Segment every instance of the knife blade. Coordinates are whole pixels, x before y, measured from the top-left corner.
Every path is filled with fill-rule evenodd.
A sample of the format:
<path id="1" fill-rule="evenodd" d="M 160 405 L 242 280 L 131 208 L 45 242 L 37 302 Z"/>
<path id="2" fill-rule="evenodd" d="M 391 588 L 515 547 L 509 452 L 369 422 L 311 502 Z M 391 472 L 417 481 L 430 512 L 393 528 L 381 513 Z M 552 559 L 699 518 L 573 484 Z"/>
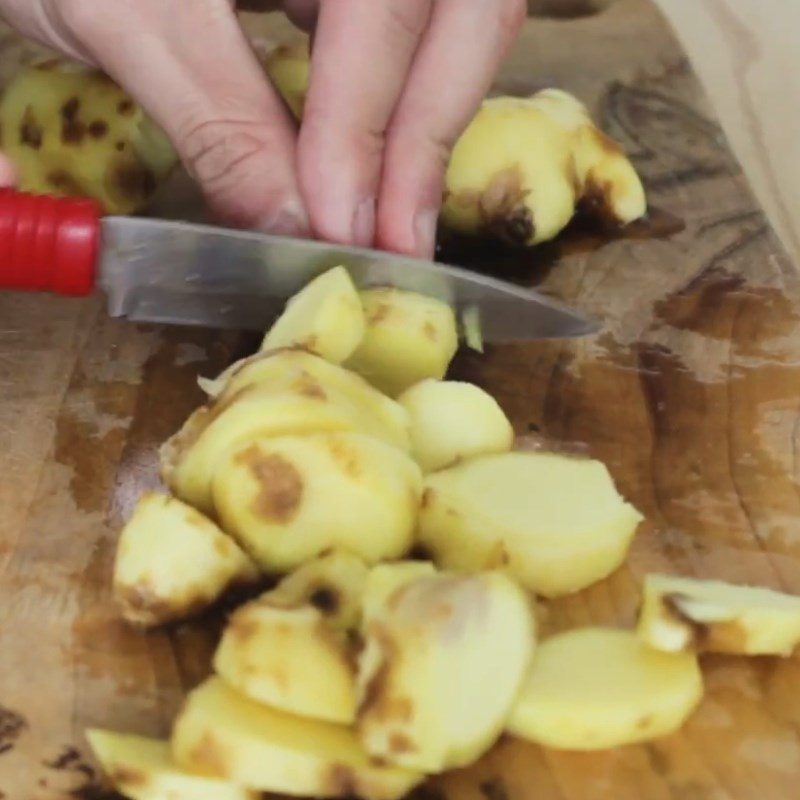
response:
<path id="1" fill-rule="evenodd" d="M 99 207 L 93 201 L 47 197 L 0 189 L 0 288 L 54 292 L 67 295 L 86 295 L 99 285 L 107 293 L 110 313 L 134 321 L 264 330 L 285 301 L 315 277 L 333 266 L 345 265 L 359 288 L 391 286 L 436 297 L 479 319 L 483 339 L 500 341 L 576 337 L 594 334 L 600 326 L 564 304 L 531 290 L 461 268 L 389 253 L 183 222 L 125 217 L 102 217 Z"/>
<path id="2" fill-rule="evenodd" d="M 140 321 L 203 325 L 218 328 L 265 329 L 282 303 L 323 271 L 340 264 L 346 267 L 358 288 L 392 286 L 442 299 L 457 309 L 478 307 L 483 335 L 488 341 L 502 341 L 578 337 L 595 333 L 600 325 L 562 304 L 540 293 L 457 267 L 385 252 L 189 223 L 125 217 L 110 217 L 103 219 L 100 283 L 108 295 L 110 314 Z"/>

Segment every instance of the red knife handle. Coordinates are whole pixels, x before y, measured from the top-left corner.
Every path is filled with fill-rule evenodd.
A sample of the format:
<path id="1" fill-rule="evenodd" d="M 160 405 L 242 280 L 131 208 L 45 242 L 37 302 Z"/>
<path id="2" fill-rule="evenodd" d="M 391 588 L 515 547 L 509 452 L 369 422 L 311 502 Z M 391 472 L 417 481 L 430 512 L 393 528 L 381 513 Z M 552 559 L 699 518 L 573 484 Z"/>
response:
<path id="1" fill-rule="evenodd" d="M 100 222 L 102 210 L 99 204 L 92 200 L 50 197 L 17 192 L 9 189 L 0 189 L 0 289 L 32 290 L 67 295 L 87 295 L 93 291 L 100 247 Z"/>

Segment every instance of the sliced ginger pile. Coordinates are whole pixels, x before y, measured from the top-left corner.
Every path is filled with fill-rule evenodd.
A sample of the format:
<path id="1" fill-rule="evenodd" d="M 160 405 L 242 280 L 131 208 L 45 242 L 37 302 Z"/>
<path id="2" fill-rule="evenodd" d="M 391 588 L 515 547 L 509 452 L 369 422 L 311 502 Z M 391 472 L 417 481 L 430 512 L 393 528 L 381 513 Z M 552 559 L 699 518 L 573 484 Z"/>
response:
<path id="1" fill-rule="evenodd" d="M 519 245 L 533 245 L 553 238 L 570 222 L 577 208 L 614 226 L 623 226 L 646 214 L 646 198 L 640 179 L 619 145 L 597 128 L 584 105 L 567 92 L 551 89 L 528 98 L 500 97 L 486 100 L 453 149 L 446 175 L 441 222 L 462 233 L 498 238 Z M 53 59 L 32 65 L 11 81 L 0 103 L 0 146 L 17 166 L 23 190 L 62 195 L 86 195 L 99 199 L 108 213 L 131 213 L 145 207 L 178 160 L 167 139 L 132 99 L 102 73 L 65 60 Z M 302 118 L 310 71 L 308 45 L 303 41 L 276 46 L 262 55 L 263 66 L 296 118 Z M 324 329 L 337 314 L 346 314 L 352 298 L 336 298 L 318 322 Z M 350 340 L 319 338 L 331 352 L 321 354 L 338 363 Z M 273 346 L 282 338 L 282 331 L 275 329 Z M 369 347 L 354 358 L 369 358 Z M 398 322 L 404 311 L 398 304 Z"/>
<path id="2" fill-rule="evenodd" d="M 503 732 L 554 748 L 596 751 L 674 733 L 695 709 L 704 691 L 696 652 L 788 655 L 800 639 L 800 599 L 768 590 L 672 576 L 648 575 L 637 631 L 595 627 L 564 631 L 537 644 L 536 600 L 574 593 L 608 576 L 622 564 L 642 516 L 619 495 L 605 466 L 594 460 L 545 452 L 514 451 L 513 427 L 495 400 L 477 386 L 443 379 L 459 339 L 453 310 L 436 300 L 393 289 L 356 290 L 344 268 L 319 276 L 293 299 L 266 337 L 263 350 L 202 384 L 210 399 L 162 449 L 163 477 L 172 495 L 146 494 L 120 535 L 113 589 L 125 619 L 144 628 L 184 618 L 212 604 L 233 585 L 253 583 L 262 575 L 283 576 L 276 586 L 233 611 L 213 657 L 214 675 L 188 694 L 168 742 L 100 730 L 87 733 L 92 748 L 114 788 L 135 800 L 253 800 L 264 793 L 385 800 L 400 798 L 429 775 L 469 765 L 490 749 Z"/>

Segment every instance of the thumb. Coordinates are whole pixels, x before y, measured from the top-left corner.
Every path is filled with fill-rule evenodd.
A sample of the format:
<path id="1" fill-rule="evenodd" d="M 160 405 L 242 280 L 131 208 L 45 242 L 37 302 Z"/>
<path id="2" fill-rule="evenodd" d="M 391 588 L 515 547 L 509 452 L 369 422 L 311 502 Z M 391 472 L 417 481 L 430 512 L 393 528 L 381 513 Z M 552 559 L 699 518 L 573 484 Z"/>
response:
<path id="1" fill-rule="evenodd" d="M 59 14 L 63 25 L 95 62 L 126 88 L 167 132 L 187 169 L 198 181 L 212 209 L 227 223 L 291 235 L 305 235 L 308 231 L 308 221 L 295 176 L 295 127 L 277 93 L 267 80 L 240 27 L 229 0 L 178 0 L 169 4 L 159 0 L 116 0 L 98 4 L 93 0 L 61 0 Z"/>

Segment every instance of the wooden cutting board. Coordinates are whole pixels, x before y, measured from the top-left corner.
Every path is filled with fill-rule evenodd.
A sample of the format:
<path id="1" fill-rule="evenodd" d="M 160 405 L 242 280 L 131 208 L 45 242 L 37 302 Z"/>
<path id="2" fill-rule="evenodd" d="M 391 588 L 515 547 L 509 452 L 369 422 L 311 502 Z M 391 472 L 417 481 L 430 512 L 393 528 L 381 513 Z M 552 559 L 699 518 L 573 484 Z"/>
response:
<path id="1" fill-rule="evenodd" d="M 608 464 L 620 488 L 647 516 L 626 565 L 608 579 L 577 595 L 542 605 L 545 631 L 595 623 L 629 626 L 634 620 L 642 577 L 654 570 L 757 583 L 800 593 L 800 502 L 798 446 L 800 423 L 800 312 L 797 272 L 777 243 L 729 151 L 686 58 L 658 13 L 644 0 L 618 0 L 599 13 L 581 16 L 590 3 L 563 0 L 571 19 L 533 18 L 496 84 L 502 92 L 526 93 L 547 83 L 570 89 L 589 102 L 605 128 L 627 146 L 647 184 L 654 213 L 626 237 L 615 239 L 578 230 L 523 257 L 491 249 L 450 248 L 461 260 L 536 285 L 605 320 L 603 332 L 586 341 L 490 347 L 485 356 L 461 355 L 455 372 L 488 388 L 511 415 L 519 433 L 586 450 Z M 98 799 L 111 797 L 101 789 L 81 732 L 95 725 L 165 736 L 185 690 L 205 676 L 220 620 L 213 617 L 152 634 L 135 633 L 120 623 L 110 599 L 109 580 L 118 528 L 142 490 L 157 485 L 156 449 L 200 400 L 196 374 L 212 374 L 255 344 L 242 335 L 130 325 L 105 318 L 101 303 L 6 294 L 0 302 L 0 800 Z M 420 793 L 428 800 L 775 800 L 798 797 L 800 772 L 800 659 L 703 658 L 707 697 L 681 733 L 652 743 L 592 754 L 559 752 L 507 739 L 475 767 L 434 781 Z M 29 50 L 1 39 L 0 77 L 8 75 Z M 189 195 L 172 187 L 161 207 L 180 214 Z"/>

